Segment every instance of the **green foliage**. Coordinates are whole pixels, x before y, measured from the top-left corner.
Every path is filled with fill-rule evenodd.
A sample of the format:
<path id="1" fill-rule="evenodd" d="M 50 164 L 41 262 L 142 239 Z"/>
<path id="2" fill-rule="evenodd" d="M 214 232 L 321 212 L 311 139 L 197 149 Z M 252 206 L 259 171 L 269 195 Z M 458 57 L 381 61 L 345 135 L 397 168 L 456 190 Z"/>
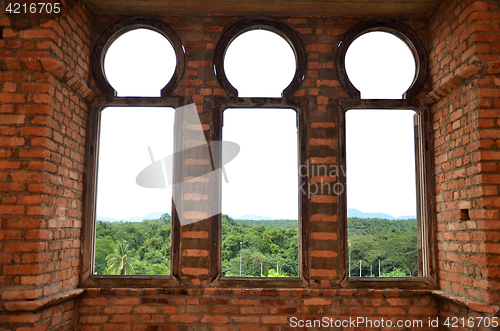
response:
<path id="1" fill-rule="evenodd" d="M 285 273 L 281 273 L 279 274 L 273 269 L 269 269 L 267 277 L 287 277 L 289 276 Z"/>
<path id="2" fill-rule="evenodd" d="M 226 215 L 222 215 L 222 272 L 223 276 L 240 277 L 240 253 L 241 255 L 241 277 L 298 277 L 298 222 L 291 220 L 272 220 L 268 221 L 234 220 Z M 108 271 L 114 274 L 157 275 L 170 275 L 171 233 L 171 216 L 167 213 L 158 219 L 139 222 L 107 222 L 97 221 L 96 230 L 95 272 L 101 276 Z M 381 277 L 405 277 L 418 275 L 417 258 L 417 224 L 415 219 L 398 220 L 348 218 L 348 240 L 351 244 L 350 248 L 351 262 L 351 276 L 359 276 L 359 260 L 362 260 L 362 276 L 370 276 L 370 264 L 372 267 L 372 275 L 377 276 L 380 262 Z"/>
<path id="3" fill-rule="evenodd" d="M 407 277 L 418 276 L 417 229 L 416 219 L 399 220 L 348 218 L 348 240 L 350 244 L 351 266 L 351 276 L 359 276 L 359 261 L 362 260 L 362 276 L 370 276 L 370 264 L 372 269 L 372 275 L 378 276 L 379 261 L 380 261 L 381 277 Z"/>
<path id="4" fill-rule="evenodd" d="M 403 269 L 399 268 L 396 268 L 391 271 L 386 273 L 383 273 L 382 272 L 381 277 L 405 277 L 409 276 L 407 274 Z"/>
<path id="5" fill-rule="evenodd" d="M 347 219 L 348 225 L 348 235 L 367 235 L 374 234 L 380 232 L 384 232 L 388 230 L 393 230 L 399 232 L 412 232 L 414 227 L 415 231 L 417 224 L 416 219 L 393 220 L 374 218 L 367 219 L 355 217 L 351 217 Z"/>
<path id="6" fill-rule="evenodd" d="M 145 220 L 141 222 L 109 222 L 97 221 L 96 228 L 96 238 L 95 265 L 94 272 L 100 275 L 109 274 L 115 274 L 156 275 L 166 275 L 170 274 L 170 254 L 171 250 L 170 243 L 171 227 L 170 223 L 171 218 L 169 214 L 165 213 L 159 219 L 153 220 Z M 120 247 L 122 242 L 125 247 Z M 124 262 L 119 262 L 121 257 Z"/>
<path id="7" fill-rule="evenodd" d="M 115 245 L 111 236 L 110 235 L 106 235 L 98 239 L 100 240 L 96 240 L 95 259 L 96 272 L 99 274 L 106 274 L 107 264 L 106 257 L 113 253 L 115 249 Z"/>
<path id="8" fill-rule="evenodd" d="M 298 277 L 298 222 L 287 220 L 268 221 L 234 220 L 226 215 L 222 215 L 222 272 L 224 276 L 235 277 L 240 277 L 240 261 L 241 263 L 241 277 L 265 277 L 269 275 L 269 271 L 278 265 L 280 273 L 273 277 Z"/>
<path id="9" fill-rule="evenodd" d="M 136 261 L 128 247 L 128 243 L 127 243 L 122 239 L 117 245 L 114 252 L 106 257 L 107 262 L 107 266 L 106 273 L 110 275 L 133 275 L 134 271 L 132 263 Z"/>

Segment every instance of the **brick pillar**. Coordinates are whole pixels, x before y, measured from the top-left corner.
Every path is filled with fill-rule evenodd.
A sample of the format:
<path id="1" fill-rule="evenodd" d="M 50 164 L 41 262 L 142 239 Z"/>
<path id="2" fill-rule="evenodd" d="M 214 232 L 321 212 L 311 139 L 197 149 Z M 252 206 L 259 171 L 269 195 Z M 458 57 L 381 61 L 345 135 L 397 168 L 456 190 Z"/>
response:
<path id="1" fill-rule="evenodd" d="M 76 300 L 65 300 L 79 294 L 76 289 L 79 279 L 83 194 L 84 159 L 88 105 L 94 94 L 87 88 L 89 80 L 90 54 L 91 14 L 87 6 L 81 3 L 64 3 L 61 15 L 51 20 L 36 17 L 29 21 L 22 18 L 0 19 L 0 25 L 3 29 L 3 37 L 0 41 L 0 256 L 1 265 L 0 274 L 0 324 L 9 329 L 25 327 L 43 330 L 54 327 L 69 329 L 76 325 Z"/>
<path id="2" fill-rule="evenodd" d="M 500 300 L 500 286 L 498 269 L 500 265 L 500 203 L 498 185 L 500 181 L 498 176 L 500 156 L 499 147 L 500 128 L 498 122 L 500 102 L 500 82 L 498 78 L 500 43 L 500 12 L 497 2 L 459 1 L 443 1 L 433 14 L 430 21 L 430 66 L 432 91 L 428 96 L 433 114 L 437 216 L 439 261 L 439 281 L 444 297 L 455 297 L 470 309 L 471 303 L 482 313 L 494 313 Z M 448 301 L 443 306 L 442 316 L 449 313 Z M 459 311 L 455 306 L 453 315 Z"/>

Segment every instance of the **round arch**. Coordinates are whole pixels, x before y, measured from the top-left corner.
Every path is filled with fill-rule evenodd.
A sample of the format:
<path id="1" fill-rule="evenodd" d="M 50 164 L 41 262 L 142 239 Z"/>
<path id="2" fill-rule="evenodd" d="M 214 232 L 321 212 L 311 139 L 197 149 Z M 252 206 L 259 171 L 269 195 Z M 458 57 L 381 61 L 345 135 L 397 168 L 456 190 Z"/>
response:
<path id="1" fill-rule="evenodd" d="M 345 57 L 349 47 L 355 39 L 364 34 L 375 31 L 380 31 L 392 34 L 399 38 L 406 43 L 413 55 L 415 60 L 415 76 L 413 81 L 403 96 L 404 100 L 416 97 L 424 85 L 427 75 L 427 54 L 424 45 L 421 40 L 415 32 L 406 26 L 398 22 L 381 19 L 377 19 L 364 22 L 354 27 L 345 34 L 338 46 L 336 64 L 338 75 L 341 83 L 351 97 L 356 98 L 360 98 L 360 91 L 353 85 L 348 76 L 345 65 Z"/>
<path id="2" fill-rule="evenodd" d="M 99 37 L 92 55 L 92 65 L 97 84 L 103 94 L 115 96 L 116 92 L 106 78 L 104 70 L 104 59 L 108 49 L 114 41 L 124 34 L 133 30 L 142 28 L 151 30 L 159 33 L 165 37 L 171 44 L 175 52 L 176 60 L 176 67 L 171 79 L 161 90 L 161 96 L 166 96 L 172 92 L 179 82 L 183 74 L 185 66 L 185 53 L 184 48 L 180 39 L 173 29 L 163 22 L 153 18 L 141 17 L 133 17 L 121 20 L 108 27 Z"/>
<path id="3" fill-rule="evenodd" d="M 289 27 L 283 23 L 274 19 L 262 17 L 254 17 L 244 19 L 238 22 L 225 31 L 218 43 L 215 50 L 215 57 L 214 62 L 216 75 L 219 82 L 223 89 L 231 96 L 238 96 L 238 91 L 229 81 L 226 75 L 224 67 L 224 58 L 227 50 L 232 41 L 242 34 L 251 30 L 258 29 L 264 29 L 275 33 L 284 38 L 290 45 L 295 55 L 296 64 L 296 68 L 294 76 L 291 82 L 282 92 L 282 97 L 289 97 L 293 95 L 303 81 L 306 69 L 306 55 L 305 50 L 297 34 Z"/>

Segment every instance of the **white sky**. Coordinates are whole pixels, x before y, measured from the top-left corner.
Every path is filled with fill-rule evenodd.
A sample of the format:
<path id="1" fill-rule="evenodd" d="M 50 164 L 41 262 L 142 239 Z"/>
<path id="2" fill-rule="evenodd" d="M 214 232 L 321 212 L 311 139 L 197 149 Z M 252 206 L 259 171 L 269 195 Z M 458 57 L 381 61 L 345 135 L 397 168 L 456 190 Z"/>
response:
<path id="1" fill-rule="evenodd" d="M 281 97 L 281 92 L 289 85 L 295 74 L 295 67 L 296 65 L 295 56 L 291 47 L 283 38 L 275 33 L 265 30 L 253 30 L 242 34 L 235 39 L 229 46 L 226 52 L 224 60 L 224 66 L 227 78 L 238 91 L 238 97 Z"/>
<path id="2" fill-rule="evenodd" d="M 222 213 L 237 217 L 250 214 L 275 218 L 298 219 L 298 197 L 297 193 L 298 183 L 297 168 L 298 164 L 296 114 L 293 109 L 226 109 L 224 114 L 223 140 L 235 142 L 240 145 L 240 154 L 224 167 L 228 177 L 228 183 L 222 182 Z"/>
<path id="3" fill-rule="evenodd" d="M 223 199 L 222 212 L 237 217 L 248 214 L 278 218 L 296 219 L 298 214 L 297 139 L 294 110 L 238 110 L 225 110 L 223 139 L 236 142 L 241 146 L 240 154 L 225 167 L 230 184 L 223 183 Z M 382 212 L 395 216 L 416 215 L 412 111 L 369 111 L 352 110 L 347 113 L 348 173 L 348 207 L 367 212 Z M 101 148 L 99 160 L 97 215 L 115 218 L 142 216 L 154 211 L 170 212 L 171 189 L 148 189 L 139 187 L 135 181 L 137 174 L 151 163 L 147 146 L 151 146 L 155 160 L 171 155 L 173 148 L 173 109 L 109 108 L 103 111 L 101 129 Z M 264 30 L 255 30 L 243 34 L 232 42 L 226 53 L 225 69 L 227 77 L 238 90 L 240 96 L 271 96 L 278 97 L 294 76 L 295 59 L 289 44 L 274 33 Z M 171 44 L 156 32 L 142 29 L 126 33 L 111 45 L 105 59 L 105 72 L 111 84 L 118 92 L 118 96 L 159 96 L 161 88 L 168 82 L 175 69 L 175 58 Z M 373 32 L 357 38 L 346 53 L 346 69 L 352 82 L 361 92 L 362 98 L 400 98 L 413 79 L 415 69 L 413 57 L 409 49 L 398 37 L 382 32 Z M 263 56 L 256 53 L 259 43 L 268 50 Z M 232 67 L 243 69 L 245 75 L 240 80 Z M 381 150 L 382 146 L 391 146 L 385 156 Z M 371 71 L 374 79 L 368 79 L 366 73 Z M 268 73 L 269 78 L 254 78 Z M 269 61 L 267 66 L 260 65 L 260 61 Z M 281 77 L 280 81 L 272 81 L 273 76 Z"/>
<path id="4" fill-rule="evenodd" d="M 415 162 L 413 128 L 413 120 L 414 110 L 359 110 L 348 110 L 346 117 L 347 194 L 348 208 L 353 208 L 366 212 L 379 212 L 388 214 L 396 217 L 416 215 Z"/>
<path id="5" fill-rule="evenodd" d="M 121 219 L 136 216 L 143 216 L 151 212 L 171 212 L 172 189 L 153 189 L 140 187 L 136 183 L 136 177 L 144 168 L 151 164 L 148 146 L 152 149 L 154 159 L 159 160 L 173 153 L 173 142 L 174 108 L 132 108 L 110 107 L 102 110 L 98 176 L 97 215 L 107 217 Z"/>

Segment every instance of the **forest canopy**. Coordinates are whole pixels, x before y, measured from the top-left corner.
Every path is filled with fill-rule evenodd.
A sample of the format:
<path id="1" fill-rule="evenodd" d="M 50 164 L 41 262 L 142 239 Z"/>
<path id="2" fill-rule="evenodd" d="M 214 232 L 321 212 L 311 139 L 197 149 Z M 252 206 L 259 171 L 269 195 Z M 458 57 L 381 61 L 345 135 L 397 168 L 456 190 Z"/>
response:
<path id="1" fill-rule="evenodd" d="M 222 215 L 222 275 L 228 277 L 299 277 L 298 258 L 298 244 L 299 236 L 297 220 L 236 220 L 226 215 Z M 94 274 L 105 275 L 169 275 L 171 256 L 171 214 L 165 213 L 158 219 L 150 220 L 146 219 L 141 222 L 109 222 L 97 220 Z M 391 220 L 374 218 L 370 219 L 353 217 L 348 219 L 348 235 L 351 276 L 359 276 L 361 263 L 361 277 L 379 276 L 379 266 L 381 277 L 399 277 L 418 276 L 417 255 L 417 223 L 415 219 Z"/>

